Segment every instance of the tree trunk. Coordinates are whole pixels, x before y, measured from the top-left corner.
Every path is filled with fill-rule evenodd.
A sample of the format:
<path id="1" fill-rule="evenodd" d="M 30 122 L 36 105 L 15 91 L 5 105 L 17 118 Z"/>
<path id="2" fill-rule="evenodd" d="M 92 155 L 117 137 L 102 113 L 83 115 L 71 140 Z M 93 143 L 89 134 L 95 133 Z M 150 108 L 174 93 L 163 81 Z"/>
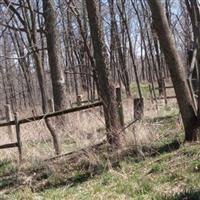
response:
<path id="1" fill-rule="evenodd" d="M 154 27 L 157 33 L 160 43 L 162 49 L 165 56 L 165 59 L 169 69 L 172 80 L 176 95 L 181 114 L 183 120 L 183 124 L 185 129 L 185 141 L 193 141 L 198 139 L 199 129 L 198 123 L 195 111 L 193 106 L 192 101 L 186 79 L 186 75 L 185 73 L 184 66 L 178 53 L 175 46 L 170 29 L 166 15 L 161 3 L 159 0 L 148 0 L 151 9 Z"/>
<path id="2" fill-rule="evenodd" d="M 47 46 L 49 63 L 51 74 L 54 102 L 55 106 L 55 110 L 61 110 L 66 104 L 66 93 L 65 78 L 64 74 L 59 57 L 59 49 L 60 51 L 59 41 L 58 30 L 56 30 L 56 13 L 55 9 L 54 2 L 53 0 L 43 0 L 43 6 L 46 32 Z"/>
<path id="3" fill-rule="evenodd" d="M 102 32 L 100 27 L 99 12 L 97 8 L 96 1 L 94 0 L 86 0 L 87 11 L 88 15 L 91 35 L 93 44 L 94 52 L 94 56 L 96 63 L 96 68 L 99 84 L 100 96 L 103 102 L 104 109 L 106 122 L 106 126 L 108 133 L 107 135 L 108 141 L 113 147 L 118 147 L 121 145 L 120 136 L 118 133 L 120 129 L 120 124 L 119 117 L 117 113 L 117 109 L 115 97 L 115 93 L 114 88 L 111 82 L 109 67 L 109 65 L 107 61 L 107 54 L 105 48 L 104 42 L 103 41 Z"/>

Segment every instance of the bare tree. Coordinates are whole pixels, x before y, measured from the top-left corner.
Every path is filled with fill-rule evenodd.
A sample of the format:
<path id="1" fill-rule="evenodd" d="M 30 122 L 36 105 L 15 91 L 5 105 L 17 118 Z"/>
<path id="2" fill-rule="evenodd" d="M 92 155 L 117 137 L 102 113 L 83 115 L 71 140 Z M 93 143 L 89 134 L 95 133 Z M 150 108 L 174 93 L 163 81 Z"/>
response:
<path id="1" fill-rule="evenodd" d="M 159 0 L 148 0 L 151 9 L 154 27 L 157 32 L 160 43 L 165 56 L 165 59 L 169 69 L 174 87 L 178 103 L 183 121 L 183 123 L 185 130 L 185 141 L 193 141 L 198 140 L 199 134 L 199 127 L 196 114 L 193 105 L 186 79 L 186 75 L 185 71 L 184 66 L 178 53 L 173 40 L 171 32 L 165 12 L 161 3 Z"/>
<path id="2" fill-rule="evenodd" d="M 62 66 L 60 60 L 59 55 L 60 45 L 58 32 L 56 29 L 56 12 L 54 2 L 53 0 L 43 0 L 43 6 L 45 22 L 46 32 L 47 46 L 49 63 L 51 74 L 53 93 L 55 108 L 55 110 L 59 110 L 66 106 L 66 91 L 65 78 Z"/>
<path id="3" fill-rule="evenodd" d="M 105 114 L 106 126 L 108 132 L 107 136 L 108 140 L 109 143 L 114 146 L 119 147 L 121 142 L 119 133 L 120 125 L 119 117 L 117 113 L 117 108 L 115 98 L 114 88 L 111 80 L 110 77 L 109 67 L 107 59 L 108 55 L 107 55 L 102 35 L 101 27 L 99 23 L 100 22 L 99 17 L 99 12 L 97 8 L 96 1 L 94 0 L 86 0 L 87 11 L 88 15 L 91 35 L 93 44 L 94 52 L 94 56 L 96 63 L 96 68 L 99 84 L 100 96 L 103 102 L 104 110 Z"/>

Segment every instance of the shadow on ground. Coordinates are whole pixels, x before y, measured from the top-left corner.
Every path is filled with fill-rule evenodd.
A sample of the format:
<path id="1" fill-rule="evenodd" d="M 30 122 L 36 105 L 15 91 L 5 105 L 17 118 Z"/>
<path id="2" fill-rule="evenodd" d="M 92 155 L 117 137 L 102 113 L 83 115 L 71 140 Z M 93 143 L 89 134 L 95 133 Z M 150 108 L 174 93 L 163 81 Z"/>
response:
<path id="1" fill-rule="evenodd" d="M 99 175 L 104 172 L 110 167 L 104 163 L 102 166 L 102 164 L 93 166 L 89 165 L 87 167 L 85 166 L 80 167 L 82 172 L 72 176 L 73 177 L 68 177 L 61 179 L 63 180 L 56 181 L 53 184 L 48 181 L 48 179 L 50 175 L 42 175 L 46 173 L 44 173 L 44 169 L 39 170 L 39 173 L 41 177 L 35 180 L 35 186 L 37 185 L 39 186 L 35 187 L 31 187 L 31 189 L 35 192 L 39 192 L 43 191 L 47 189 L 62 187 L 70 188 L 82 183 L 92 178 L 94 178 L 95 175 Z M 177 141 L 175 140 L 170 143 L 156 148 L 151 148 L 151 152 L 147 152 L 145 153 L 145 157 L 154 156 L 156 156 L 164 153 L 168 153 L 176 150 L 179 149 L 180 145 L 181 144 Z M 145 159 L 145 158 L 138 156 L 137 151 L 136 153 L 135 149 L 132 149 L 126 152 L 125 152 L 119 157 L 114 160 L 110 161 L 112 164 L 110 163 L 112 167 L 112 168 L 116 168 L 120 167 L 120 161 L 128 159 L 129 161 L 130 157 L 132 162 L 139 162 Z M 16 184 L 20 185 L 19 178 L 17 173 L 8 173 L 10 174 L 5 174 L 8 176 L 0 176 L 0 189 L 5 189 L 14 186 L 16 186 Z M 45 184 L 37 184 L 41 182 L 44 180 Z M 0 169 L 3 168 L 7 167 L 5 164 L 4 167 L 0 167 Z M 13 172 L 13 170 L 9 171 Z"/>
<path id="2" fill-rule="evenodd" d="M 190 192 L 185 192 L 173 195 L 172 197 L 163 198 L 163 200 L 200 200 L 200 191 L 188 191 Z"/>
<path id="3" fill-rule="evenodd" d="M 125 160 L 131 158 L 131 161 L 135 162 L 139 162 L 145 159 L 145 157 L 153 157 L 161 154 L 168 153 L 175 151 L 180 148 L 180 143 L 178 140 L 174 140 L 169 143 L 156 147 L 148 147 L 141 150 L 145 153 L 141 156 L 134 147 L 127 152 L 125 152 L 119 157 L 111 158 L 112 165 L 110 162 L 105 165 L 106 158 L 103 162 L 95 166 L 81 167 L 80 168 L 81 173 L 76 174 L 71 177 L 65 177 L 61 180 L 56 181 L 52 184 L 48 179 L 51 174 L 48 174 L 44 176 L 42 174 L 40 179 L 33 180 L 35 186 L 31 185 L 31 189 L 35 192 L 39 192 L 43 191 L 47 189 L 62 187 L 70 188 L 87 181 L 92 178 L 96 175 L 99 175 L 104 172 L 110 167 L 109 164 L 114 168 L 120 167 L 120 161 Z M 0 190 L 12 187 L 17 185 L 21 186 L 18 175 L 15 169 L 10 166 L 10 170 L 7 170 L 10 163 L 6 163 L 1 162 L 0 165 Z M 180 194 L 177 196 L 167 199 L 168 200 L 185 199 L 183 200 L 194 199 L 194 200 L 198 199 L 200 200 L 200 192 L 196 193 L 190 193 Z M 174 119 L 170 116 L 169 117 L 157 118 L 153 120 L 157 121 L 161 121 L 165 120 L 168 121 Z M 39 172 L 34 173 L 45 174 L 44 169 L 40 169 Z M 104 146 L 101 150 L 96 150 L 97 154 L 106 149 Z M 44 184 L 39 184 L 44 181 Z"/>
<path id="4" fill-rule="evenodd" d="M 160 154 L 173 152 L 174 151 L 178 150 L 180 148 L 181 144 L 178 140 L 174 139 L 176 140 L 173 140 L 172 142 L 165 144 L 164 144 L 161 146 L 154 148 L 152 148 L 154 152 L 152 155 L 152 156 L 156 156 Z"/>

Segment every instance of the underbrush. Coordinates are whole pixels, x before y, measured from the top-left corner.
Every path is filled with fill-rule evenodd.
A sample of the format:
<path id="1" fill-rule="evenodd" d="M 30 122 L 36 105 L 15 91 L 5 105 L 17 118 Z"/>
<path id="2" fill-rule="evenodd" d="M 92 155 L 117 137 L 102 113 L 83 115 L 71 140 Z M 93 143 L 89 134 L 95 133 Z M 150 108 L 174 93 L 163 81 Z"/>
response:
<path id="1" fill-rule="evenodd" d="M 199 190 L 200 186 L 200 149 L 198 144 L 183 144 L 183 132 L 180 119 L 176 108 L 172 107 L 165 107 L 164 109 L 145 114 L 145 116 L 143 120 L 126 130 L 125 148 L 121 151 L 116 152 L 110 151 L 108 154 L 108 146 L 104 144 L 97 146 L 92 147 L 86 146 L 82 149 L 77 151 L 77 147 L 65 142 L 64 147 L 67 152 L 73 152 L 76 148 L 76 152 L 58 159 L 47 160 L 43 159 L 33 159 L 30 154 L 32 149 L 35 144 L 30 144 L 28 156 L 21 165 L 15 164 L 17 160 L 14 156 L 12 161 L 2 159 L 0 163 L 0 195 L 1 199 L 61 199 L 67 199 L 71 200 L 76 199 L 120 199 L 157 200 L 200 199 L 200 194 Z M 40 144 L 42 149 L 44 144 Z"/>
<path id="2" fill-rule="evenodd" d="M 6 199 L 85 199 L 151 199 L 158 200 L 162 199 L 167 200 L 189 199 L 194 200 L 199 199 L 200 176 L 199 163 L 200 149 L 197 144 L 190 145 L 186 144 L 181 146 L 178 150 L 163 153 L 147 157 L 143 160 L 137 158 L 132 156 L 123 158 L 117 165 L 108 168 L 108 163 L 105 162 L 95 174 L 86 172 L 85 170 L 78 170 L 71 172 L 69 178 L 69 172 L 65 169 L 69 167 L 66 164 L 61 167 L 58 163 L 48 167 L 44 167 L 39 170 L 31 173 L 32 181 L 29 176 L 25 178 L 30 181 L 13 188 L 10 184 L 7 195 L 4 194 Z M 17 182 L 21 182 L 19 174 L 18 173 Z M 32 177 L 35 172 L 35 178 Z M 4 187 L 8 187 L 5 184 Z"/>

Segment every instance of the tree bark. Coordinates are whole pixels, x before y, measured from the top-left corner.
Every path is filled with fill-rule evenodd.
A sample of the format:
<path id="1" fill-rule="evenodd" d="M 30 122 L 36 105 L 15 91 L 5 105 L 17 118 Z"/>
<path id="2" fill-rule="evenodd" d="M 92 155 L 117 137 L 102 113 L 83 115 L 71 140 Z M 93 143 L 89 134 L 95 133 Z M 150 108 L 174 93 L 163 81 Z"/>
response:
<path id="1" fill-rule="evenodd" d="M 120 125 L 119 117 L 117 113 L 117 107 L 115 95 L 115 91 L 113 85 L 111 81 L 108 61 L 107 60 L 107 54 L 103 40 L 102 32 L 100 27 L 99 12 L 97 8 L 96 1 L 94 0 L 86 0 L 86 4 L 89 21 L 91 35 L 93 44 L 94 52 L 94 56 L 96 64 L 96 68 L 99 84 L 100 96 L 103 102 L 104 112 L 105 112 L 106 126 L 108 132 L 107 137 L 108 141 L 111 145 L 115 147 L 119 147 L 121 144 L 119 132 L 121 126 Z"/>
<path id="2" fill-rule="evenodd" d="M 175 46 L 174 42 L 172 38 L 172 34 L 170 29 L 166 15 L 161 3 L 159 0 L 148 0 L 152 14 L 153 21 L 154 27 L 157 33 L 160 43 L 162 49 L 165 57 L 166 62 L 168 66 L 173 84 L 175 91 L 178 103 L 183 121 L 183 123 L 185 130 L 185 141 L 193 141 L 198 139 L 199 131 L 199 127 L 198 122 L 195 111 L 193 106 L 192 101 L 186 79 L 186 75 L 185 73 L 184 66 L 178 53 Z"/>
<path id="3" fill-rule="evenodd" d="M 64 74 L 59 57 L 59 52 L 60 48 L 59 41 L 58 30 L 56 30 L 56 14 L 54 2 L 53 0 L 43 0 L 43 7 L 45 22 L 47 45 L 49 63 L 51 74 L 53 93 L 55 108 L 55 110 L 59 110 L 63 108 L 66 104 L 66 93 L 65 78 Z"/>

